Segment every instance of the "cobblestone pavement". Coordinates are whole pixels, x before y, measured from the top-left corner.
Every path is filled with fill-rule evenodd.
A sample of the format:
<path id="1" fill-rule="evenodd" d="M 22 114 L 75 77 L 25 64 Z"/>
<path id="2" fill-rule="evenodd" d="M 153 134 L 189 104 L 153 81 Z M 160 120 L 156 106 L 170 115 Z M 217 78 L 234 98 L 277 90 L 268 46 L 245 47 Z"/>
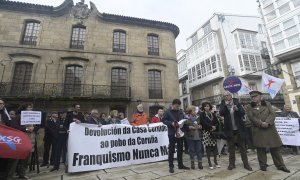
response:
<path id="1" fill-rule="evenodd" d="M 253 171 L 248 171 L 244 169 L 239 153 L 237 153 L 236 169 L 231 171 L 227 170 L 228 162 L 228 155 L 224 155 L 219 158 L 219 163 L 222 167 L 213 170 L 209 170 L 206 157 L 203 158 L 204 169 L 202 170 L 197 169 L 193 170 L 178 170 L 175 163 L 175 173 L 170 174 L 168 171 L 168 162 L 165 161 L 147 164 L 133 165 L 124 167 L 101 170 L 89 172 L 66 174 L 62 164 L 60 171 L 49 172 L 50 168 L 40 168 L 41 171 L 38 175 L 34 172 L 29 172 L 28 175 L 29 176 L 36 180 L 106 180 L 110 179 L 121 180 L 145 180 L 149 179 L 170 180 L 177 180 L 181 179 L 184 180 L 195 179 L 206 180 L 204 179 L 212 180 L 216 179 L 233 180 L 237 179 L 246 180 L 260 180 L 264 179 L 269 180 L 300 180 L 300 155 L 284 154 L 283 157 L 286 165 L 291 171 L 291 173 L 287 173 L 280 171 L 278 171 L 274 165 L 270 154 L 268 154 L 268 162 L 269 166 L 266 172 L 260 171 L 259 168 L 255 152 L 248 153 L 249 162 L 253 169 Z M 190 163 L 188 155 L 184 155 L 184 164 L 189 167 Z"/>

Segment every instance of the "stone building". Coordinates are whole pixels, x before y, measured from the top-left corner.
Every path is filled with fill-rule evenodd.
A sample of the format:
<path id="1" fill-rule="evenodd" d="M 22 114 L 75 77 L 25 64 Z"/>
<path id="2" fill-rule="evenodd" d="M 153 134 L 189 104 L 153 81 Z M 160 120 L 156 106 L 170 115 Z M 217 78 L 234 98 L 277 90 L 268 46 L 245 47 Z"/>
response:
<path id="1" fill-rule="evenodd" d="M 5 0 L 0 2 L 0 74 L 1 78 L 0 97 L 6 99 L 10 107 L 15 107 L 23 101 L 33 101 L 37 110 L 48 111 L 71 107 L 74 102 L 80 102 L 82 111 L 88 111 L 94 108 L 106 113 L 113 109 L 120 110 L 130 116 L 136 109 L 136 105 L 142 101 L 146 113 L 154 114 L 159 106 L 168 107 L 173 98 L 179 97 L 179 92 L 177 74 L 177 65 L 175 45 L 175 39 L 179 33 L 179 28 L 172 24 L 164 22 L 104 13 L 100 13 L 91 1 L 89 6 L 82 1 L 75 4 L 72 0 L 66 0 L 58 7 L 39 5 Z"/>

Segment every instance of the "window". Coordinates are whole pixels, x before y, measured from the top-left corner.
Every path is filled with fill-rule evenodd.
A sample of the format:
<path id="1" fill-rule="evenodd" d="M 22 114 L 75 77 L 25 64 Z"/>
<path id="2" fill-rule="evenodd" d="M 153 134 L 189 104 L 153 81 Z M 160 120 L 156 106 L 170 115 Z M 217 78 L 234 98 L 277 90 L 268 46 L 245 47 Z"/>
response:
<path id="1" fill-rule="evenodd" d="M 263 34 L 264 30 L 263 32 L 263 25 L 262 24 L 258 24 L 258 32 L 261 34 Z"/>
<path id="2" fill-rule="evenodd" d="M 282 29 L 278 26 L 280 25 L 276 26 L 270 29 L 271 37 L 273 42 L 275 42 L 279 41 L 283 38 L 281 30 Z"/>
<path id="3" fill-rule="evenodd" d="M 286 3 L 286 4 L 280 7 L 279 10 L 280 15 L 282 15 L 289 11 L 290 9 L 289 3 Z"/>
<path id="4" fill-rule="evenodd" d="M 292 0 L 293 3 L 295 8 L 299 6 L 300 4 L 300 0 Z"/>
<path id="5" fill-rule="evenodd" d="M 200 64 L 197 64 L 196 67 L 197 74 L 197 78 L 200 79 L 201 77 L 201 73 Z"/>
<path id="6" fill-rule="evenodd" d="M 268 6 L 268 5 L 272 4 L 272 0 L 263 0 L 262 3 L 264 7 Z"/>
<path id="7" fill-rule="evenodd" d="M 267 14 L 273 11 L 274 11 L 274 6 L 275 5 L 271 4 L 270 5 L 264 8 L 265 14 Z"/>
<path id="8" fill-rule="evenodd" d="M 278 51 L 279 51 L 285 48 L 285 45 L 283 39 L 282 41 L 276 42 L 274 45 L 275 50 Z"/>
<path id="9" fill-rule="evenodd" d="M 286 37 L 288 37 L 294 35 L 298 33 L 298 30 L 296 25 L 294 19 L 289 19 L 291 20 L 288 20 L 284 22 L 283 23 L 284 31 L 286 35 Z"/>
<path id="10" fill-rule="evenodd" d="M 197 43 L 198 39 L 197 33 L 196 33 L 192 36 L 191 40 L 192 38 L 192 44 L 195 45 L 193 44 Z"/>
<path id="11" fill-rule="evenodd" d="M 113 32 L 113 52 L 126 52 L 126 32 L 121 30 L 117 30 Z"/>
<path id="12" fill-rule="evenodd" d="M 244 48 L 251 49 L 255 49 L 257 50 L 258 48 L 258 44 L 256 36 L 256 33 L 242 32 L 238 32 L 240 40 L 241 47 Z"/>
<path id="13" fill-rule="evenodd" d="M 30 86 L 31 79 L 32 73 L 33 64 L 24 62 L 20 63 L 16 63 L 15 66 L 14 74 L 12 84 L 11 94 L 21 94 L 28 93 Z"/>
<path id="14" fill-rule="evenodd" d="M 213 38 L 211 33 L 208 37 L 208 46 L 209 50 L 212 50 L 214 48 L 213 43 Z"/>
<path id="15" fill-rule="evenodd" d="M 149 99 L 161 99 L 163 98 L 162 93 L 162 87 L 161 76 L 161 72 L 156 70 L 149 70 L 148 72 L 148 76 L 149 92 Z"/>
<path id="16" fill-rule="evenodd" d="M 70 65 L 66 67 L 65 77 L 64 94 L 68 96 L 80 96 L 81 94 L 81 89 L 83 74 L 83 67 L 78 65 Z"/>
<path id="17" fill-rule="evenodd" d="M 158 35 L 150 34 L 150 36 L 149 34 L 147 38 L 148 42 L 148 55 L 152 55 L 159 56 L 159 46 Z"/>
<path id="18" fill-rule="evenodd" d="M 243 61 L 240 54 L 239 56 L 238 54 L 239 63 L 241 71 L 245 71 L 244 70 L 243 66 L 244 68 L 243 64 Z"/>
<path id="19" fill-rule="evenodd" d="M 192 78 L 194 82 L 196 79 L 196 71 L 195 67 L 192 67 Z"/>
<path id="20" fill-rule="evenodd" d="M 292 36 L 287 39 L 288 40 L 289 46 L 293 46 L 299 44 L 300 42 L 299 35 L 297 34 L 293 36 Z"/>
<path id="21" fill-rule="evenodd" d="M 27 21 L 25 25 L 25 27 L 22 40 L 21 43 L 21 44 L 26 45 L 32 45 L 36 46 L 38 37 L 38 35 L 40 27 L 40 23 L 36 21 Z"/>
<path id="22" fill-rule="evenodd" d="M 258 90 L 257 87 L 257 83 L 253 82 L 249 82 L 248 85 L 249 83 L 249 88 L 252 90 Z"/>
<path id="23" fill-rule="evenodd" d="M 127 81 L 128 83 L 127 74 L 127 70 L 124 68 L 112 68 L 111 75 L 111 95 L 112 97 L 116 97 L 123 98 L 128 96 L 129 90 L 127 87 Z"/>
<path id="24" fill-rule="evenodd" d="M 182 84 L 182 94 L 187 94 L 187 86 L 186 81 L 183 81 Z"/>
<path id="25" fill-rule="evenodd" d="M 244 67 L 246 71 L 257 71 L 262 69 L 263 68 L 261 57 L 259 55 L 247 54 L 242 54 L 242 56 L 240 55 L 238 55 L 239 62 L 241 69 L 241 71 L 244 71 Z"/>
<path id="26" fill-rule="evenodd" d="M 269 21 L 270 21 L 276 18 L 277 16 L 276 17 L 276 13 L 277 12 L 273 11 L 272 12 L 265 15 L 265 16 L 268 22 Z"/>
<path id="27" fill-rule="evenodd" d="M 234 37 L 237 50 L 238 49 L 240 48 L 239 42 L 237 34 L 234 34 Z"/>
<path id="28" fill-rule="evenodd" d="M 255 56 L 257 69 L 259 70 L 263 69 L 262 61 L 260 56 L 258 55 Z"/>
<path id="29" fill-rule="evenodd" d="M 209 34 L 207 33 L 211 32 L 211 26 L 209 22 L 208 24 L 206 24 L 203 28 L 204 35 Z"/>
<path id="30" fill-rule="evenodd" d="M 193 82 L 192 81 L 192 78 L 191 69 L 188 69 L 188 75 L 189 83 Z"/>
<path id="31" fill-rule="evenodd" d="M 295 78 L 297 88 L 299 88 L 300 86 L 300 62 L 296 62 L 296 63 L 291 64 L 293 73 Z"/>
<path id="32" fill-rule="evenodd" d="M 243 58 L 245 69 L 246 71 L 250 71 L 251 70 L 250 65 L 249 59 L 247 54 L 243 54 Z"/>
<path id="33" fill-rule="evenodd" d="M 79 49 L 84 49 L 85 37 L 86 32 L 86 28 L 83 26 L 73 26 L 72 33 L 70 48 Z"/>

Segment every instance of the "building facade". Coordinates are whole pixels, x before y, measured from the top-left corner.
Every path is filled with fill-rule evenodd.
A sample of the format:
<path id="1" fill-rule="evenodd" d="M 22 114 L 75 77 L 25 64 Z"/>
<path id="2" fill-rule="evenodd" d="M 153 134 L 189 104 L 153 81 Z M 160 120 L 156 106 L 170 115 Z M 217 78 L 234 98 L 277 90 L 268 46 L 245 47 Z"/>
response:
<path id="1" fill-rule="evenodd" d="M 291 105 L 293 111 L 300 112 L 300 44 L 300 0 L 259 0 L 259 9 L 262 17 L 264 21 L 265 28 L 267 32 L 269 39 L 269 43 L 271 47 L 272 53 L 271 59 L 272 65 L 279 67 L 280 77 L 284 79 L 285 83 L 282 89 L 284 96 L 285 103 Z"/>
<path id="2" fill-rule="evenodd" d="M 189 86 L 188 83 L 187 66 L 186 51 L 182 49 L 177 54 L 178 66 L 178 70 L 179 86 L 180 98 L 181 102 L 182 102 L 181 107 L 183 110 L 187 110 L 185 109 L 192 104 L 191 103 L 190 91 L 188 87 Z"/>
<path id="3" fill-rule="evenodd" d="M 260 17 L 217 13 L 209 19 L 187 39 L 187 46 L 186 55 L 188 74 L 188 88 L 190 88 L 192 104 L 199 105 L 204 101 L 208 101 L 214 104 L 218 104 L 222 101 L 223 86 L 223 82 L 225 78 L 231 75 L 237 76 L 253 90 L 261 90 L 261 79 L 262 71 L 270 64 L 270 60 L 267 48 L 267 39 L 262 27 L 263 22 L 262 22 Z M 242 101 L 249 102 L 250 100 L 249 95 L 238 96 Z M 270 99 L 269 95 L 265 94 L 265 98 Z M 274 100 L 283 99 L 278 97 Z"/>
<path id="4" fill-rule="evenodd" d="M 89 6 L 82 1 L 74 4 L 72 0 L 65 0 L 60 6 L 56 7 L 24 3 L 6 0 L 0 2 L 0 20 L 1 24 L 0 33 L 0 70 L 1 74 L 0 97 L 6 99 L 12 108 L 24 101 L 33 101 L 36 109 L 48 111 L 71 107 L 74 102 L 80 102 L 82 111 L 88 111 L 94 108 L 106 113 L 113 109 L 124 112 L 129 116 L 136 111 L 136 105 L 142 101 L 146 113 L 155 114 L 158 107 L 168 107 L 172 99 L 179 96 L 179 92 L 177 76 L 177 65 L 175 45 L 175 39 L 179 33 L 179 28 L 172 24 L 163 22 L 103 13 L 100 13 L 92 2 Z"/>

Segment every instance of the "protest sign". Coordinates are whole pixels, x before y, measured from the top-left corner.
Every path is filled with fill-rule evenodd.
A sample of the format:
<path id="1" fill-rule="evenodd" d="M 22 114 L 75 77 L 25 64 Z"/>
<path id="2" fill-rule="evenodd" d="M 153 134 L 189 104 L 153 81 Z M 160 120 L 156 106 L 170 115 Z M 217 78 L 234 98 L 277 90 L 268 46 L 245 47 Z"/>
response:
<path id="1" fill-rule="evenodd" d="M 300 146 L 300 136 L 299 127 L 299 123 L 297 118 L 280 117 L 276 117 L 275 122 L 276 128 L 282 141 L 284 145 L 287 145 Z"/>
<path id="2" fill-rule="evenodd" d="M 145 125 L 139 126 L 134 126 L 119 124 L 104 125 L 100 127 L 90 124 L 80 124 L 72 123 L 70 126 L 70 131 L 68 143 L 68 172 L 76 172 L 96 170 L 122 166 L 127 166 L 133 164 L 137 164 L 154 162 L 168 159 L 168 143 L 169 145 L 167 128 L 164 124 L 160 123 L 149 124 L 149 126 Z"/>
<path id="3" fill-rule="evenodd" d="M 42 116 L 41 111 L 21 111 L 21 125 L 28 125 L 37 124 L 41 124 L 41 118 Z"/>
<path id="4" fill-rule="evenodd" d="M 121 122 L 121 124 L 125 124 L 130 125 L 129 120 L 126 118 L 122 119 L 124 120 L 120 120 Z"/>

